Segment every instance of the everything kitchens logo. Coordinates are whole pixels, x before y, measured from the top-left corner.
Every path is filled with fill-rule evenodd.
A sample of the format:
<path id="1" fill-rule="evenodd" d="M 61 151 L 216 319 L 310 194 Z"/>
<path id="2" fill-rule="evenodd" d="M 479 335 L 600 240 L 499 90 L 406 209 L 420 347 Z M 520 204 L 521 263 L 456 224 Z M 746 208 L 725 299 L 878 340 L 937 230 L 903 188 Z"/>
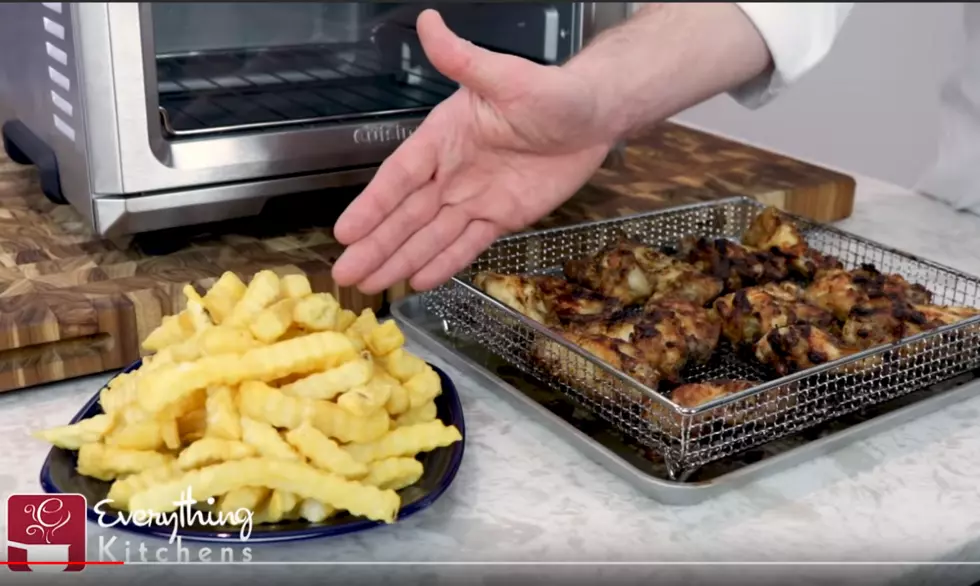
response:
<path id="1" fill-rule="evenodd" d="M 217 553 L 211 547 L 201 547 L 193 551 L 182 544 L 180 531 L 189 527 L 239 527 L 238 541 L 246 544 L 251 534 L 253 523 L 253 511 L 246 509 L 219 513 L 205 512 L 193 507 L 198 503 L 188 488 L 175 503 L 175 510 L 168 512 L 144 511 L 117 512 L 109 509 L 112 500 L 100 500 L 93 508 L 99 526 L 107 529 L 133 527 L 169 529 L 169 538 L 166 546 L 121 539 L 115 535 L 99 537 L 97 561 L 87 559 L 87 500 L 81 494 L 12 494 L 6 500 L 7 529 L 6 534 L 7 567 L 14 571 L 49 572 L 80 571 L 88 564 L 120 564 L 129 562 L 158 563 L 223 562 L 251 562 L 252 556 L 251 547 L 221 547 Z M 214 499 L 208 499 L 207 504 L 214 505 Z"/>

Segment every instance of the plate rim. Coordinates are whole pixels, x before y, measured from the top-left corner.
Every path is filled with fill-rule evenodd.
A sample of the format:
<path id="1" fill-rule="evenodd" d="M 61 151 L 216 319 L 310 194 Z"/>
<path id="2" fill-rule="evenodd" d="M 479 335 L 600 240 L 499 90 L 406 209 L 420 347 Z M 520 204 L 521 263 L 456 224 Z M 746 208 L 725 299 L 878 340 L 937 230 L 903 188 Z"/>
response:
<path id="1" fill-rule="evenodd" d="M 397 514 L 396 524 L 430 507 L 447 491 L 454 481 L 462 462 L 465 449 L 465 424 L 461 402 L 455 383 L 441 368 L 426 362 L 440 377 L 442 388 L 441 398 L 448 402 L 448 420 L 443 423 L 457 427 L 461 436 L 461 440 L 443 449 L 451 450 L 449 465 L 445 474 L 440 478 L 436 488 L 418 500 L 401 508 Z M 253 543 L 269 543 L 307 540 L 345 535 L 389 525 L 381 521 L 358 519 L 341 525 L 313 526 L 307 529 L 272 531 L 265 535 L 252 534 L 246 541 L 241 541 L 235 533 L 202 531 L 190 533 L 178 533 L 182 542 L 216 543 L 247 546 Z M 143 359 L 138 359 L 108 379 L 71 419 L 69 425 L 95 416 L 89 414 L 97 407 L 101 393 L 111 381 L 140 367 Z M 52 461 L 57 451 L 63 448 L 52 447 L 48 452 L 40 470 L 39 481 L 44 492 L 50 494 L 68 494 L 59 488 L 52 477 Z M 171 539 L 172 529 L 126 524 L 112 527 L 123 532 L 166 539 Z M 98 523 L 99 519 L 110 521 L 118 519 L 118 515 L 100 515 L 86 502 L 86 516 L 89 522 Z"/>

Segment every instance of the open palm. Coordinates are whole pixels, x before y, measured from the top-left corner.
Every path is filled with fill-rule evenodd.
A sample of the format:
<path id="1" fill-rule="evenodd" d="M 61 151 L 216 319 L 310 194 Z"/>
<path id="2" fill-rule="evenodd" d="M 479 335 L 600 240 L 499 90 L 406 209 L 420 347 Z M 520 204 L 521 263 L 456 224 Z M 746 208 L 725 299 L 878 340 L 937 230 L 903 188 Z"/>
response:
<path id="1" fill-rule="evenodd" d="M 472 261 L 499 236 L 527 227 L 563 203 L 586 182 L 607 155 L 611 141 L 601 129 L 594 128 L 595 98 L 587 86 L 565 69 L 538 65 L 526 60 L 481 49 L 454 35 L 435 11 L 427 10 L 419 16 L 417 27 L 422 46 L 433 66 L 462 87 L 432 111 L 415 132 L 385 161 L 370 184 L 346 210 L 334 227 L 337 240 L 349 246 L 333 268 L 333 276 L 340 286 L 357 285 L 364 293 L 377 293 L 405 279 L 418 291 L 441 285 Z"/>

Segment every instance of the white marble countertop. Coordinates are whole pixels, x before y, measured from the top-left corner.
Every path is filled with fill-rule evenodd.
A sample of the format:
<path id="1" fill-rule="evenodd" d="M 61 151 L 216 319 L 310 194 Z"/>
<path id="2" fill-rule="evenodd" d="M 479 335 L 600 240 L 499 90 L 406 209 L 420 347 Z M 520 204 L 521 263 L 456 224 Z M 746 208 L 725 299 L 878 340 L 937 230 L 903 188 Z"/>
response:
<path id="1" fill-rule="evenodd" d="M 465 458 L 453 487 L 431 508 L 396 525 L 352 536 L 288 544 L 252 546 L 252 562 L 598 562 L 713 561 L 717 562 L 852 561 L 903 562 L 980 560 L 980 398 L 969 400 L 702 504 L 685 508 L 665 506 L 653 501 L 591 461 L 493 394 L 413 345 L 412 349 L 446 370 L 458 385 L 464 406 L 468 434 Z M 853 217 L 839 224 L 845 229 L 972 273 L 980 272 L 980 218 L 964 215 L 900 188 L 862 178 Z M 32 430 L 65 423 L 108 377 L 101 375 L 0 395 L 0 494 L 39 491 L 38 473 L 48 447 L 27 437 Z M 895 565 L 835 568 L 814 565 L 803 567 L 724 567 L 660 566 L 641 570 L 665 578 L 745 575 L 762 582 L 783 583 L 782 576 L 826 578 L 832 575 L 864 578 L 862 583 L 893 582 L 967 583 L 980 577 L 980 567 L 964 567 Z M 530 575 L 531 567 L 415 566 L 418 578 L 434 584 L 437 576 L 471 577 L 473 573 Z M 140 537 L 104 530 L 90 524 L 89 559 L 98 558 L 99 540 L 117 537 L 112 553 L 121 560 L 128 538 L 136 562 Z M 541 571 L 591 583 L 597 572 L 642 571 L 617 568 L 595 569 L 551 567 Z M 116 568 L 89 568 L 77 577 L 99 580 L 128 570 Z M 340 574 L 341 569 L 296 567 L 290 577 Z M 140 568 L 140 579 L 168 571 L 171 564 Z M 252 565 L 247 576 L 258 579 L 270 567 Z M 167 542 L 146 540 L 151 552 Z M 164 553 L 175 562 L 176 545 Z"/>

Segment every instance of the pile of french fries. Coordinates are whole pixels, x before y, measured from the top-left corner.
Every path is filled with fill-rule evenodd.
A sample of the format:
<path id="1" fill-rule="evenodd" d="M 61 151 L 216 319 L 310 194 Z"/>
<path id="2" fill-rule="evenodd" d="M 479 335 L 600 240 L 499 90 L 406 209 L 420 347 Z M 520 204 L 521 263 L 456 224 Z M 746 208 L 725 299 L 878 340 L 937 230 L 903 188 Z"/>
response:
<path id="1" fill-rule="evenodd" d="M 341 511 L 376 521 L 395 522 L 401 503 L 397 491 L 418 482 L 424 470 L 416 455 L 461 441 L 460 431 L 439 421 L 434 400 L 441 393 L 441 378 L 429 365 L 403 348 L 404 336 L 392 320 L 380 324 L 370 309 L 358 315 L 341 307 L 330 293 L 314 293 L 305 275 L 259 271 L 247 286 L 235 273 L 227 272 L 201 297 L 193 286 L 185 286 L 186 309 L 165 319 L 142 343 L 150 354 L 137 370 L 115 377 L 99 396 L 104 413 L 78 423 L 38 432 L 37 437 L 61 448 L 78 451 L 78 474 L 112 482 L 108 497 L 118 510 L 172 512 L 189 488 L 200 503 L 210 498 L 219 512 L 252 511 L 255 524 L 300 519 L 318 523 Z"/>

